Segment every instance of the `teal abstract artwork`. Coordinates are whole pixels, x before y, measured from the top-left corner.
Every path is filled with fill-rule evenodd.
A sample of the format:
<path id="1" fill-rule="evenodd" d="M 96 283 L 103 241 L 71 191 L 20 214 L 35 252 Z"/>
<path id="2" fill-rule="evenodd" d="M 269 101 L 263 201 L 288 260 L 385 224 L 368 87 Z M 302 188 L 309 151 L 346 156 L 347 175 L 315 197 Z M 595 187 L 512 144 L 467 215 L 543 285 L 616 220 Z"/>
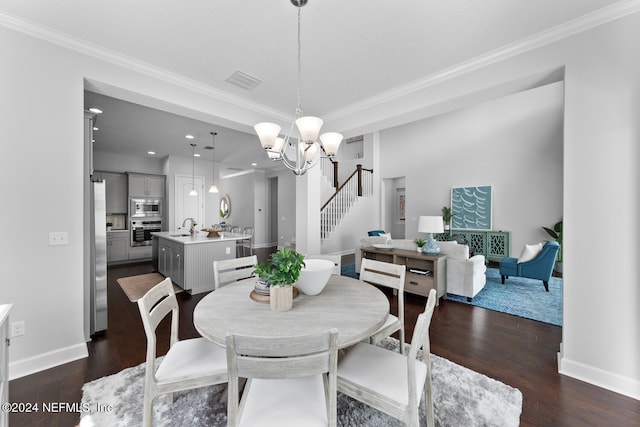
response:
<path id="1" fill-rule="evenodd" d="M 451 229 L 487 230 L 491 230 L 492 224 L 491 220 L 492 208 L 492 186 L 477 186 L 475 187 L 462 187 L 452 188 L 451 195 L 451 207 L 453 215 L 451 225 Z"/>

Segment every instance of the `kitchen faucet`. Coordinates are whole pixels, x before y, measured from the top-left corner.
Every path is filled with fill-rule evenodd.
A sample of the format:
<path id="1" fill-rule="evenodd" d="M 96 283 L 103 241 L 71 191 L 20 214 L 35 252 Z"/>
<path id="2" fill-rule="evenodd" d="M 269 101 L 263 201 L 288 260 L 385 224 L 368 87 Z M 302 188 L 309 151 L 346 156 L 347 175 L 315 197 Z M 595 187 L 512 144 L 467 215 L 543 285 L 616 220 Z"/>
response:
<path id="1" fill-rule="evenodd" d="M 183 229 L 186 225 L 187 221 L 190 221 L 191 224 L 190 229 L 190 233 L 192 237 L 195 234 L 196 230 L 196 228 L 195 228 L 197 224 L 194 218 L 185 218 L 185 219 L 182 224 Z"/>

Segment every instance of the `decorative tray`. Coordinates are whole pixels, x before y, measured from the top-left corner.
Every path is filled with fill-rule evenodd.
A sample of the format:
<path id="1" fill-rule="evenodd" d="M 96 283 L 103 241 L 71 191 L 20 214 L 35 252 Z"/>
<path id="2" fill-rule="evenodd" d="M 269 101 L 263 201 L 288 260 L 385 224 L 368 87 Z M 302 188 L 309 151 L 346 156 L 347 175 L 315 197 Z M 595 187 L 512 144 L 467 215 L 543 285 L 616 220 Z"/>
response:
<path id="1" fill-rule="evenodd" d="M 209 232 L 208 233 L 207 237 L 220 237 L 219 233 L 223 231 L 223 229 L 210 229 L 204 228 L 201 231 Z"/>
<path id="2" fill-rule="evenodd" d="M 255 301 L 263 303 L 270 303 L 270 295 L 267 295 L 259 293 L 254 290 L 252 290 L 250 294 L 250 298 Z M 294 285 L 293 290 L 293 299 L 295 299 L 299 294 L 298 290 Z"/>

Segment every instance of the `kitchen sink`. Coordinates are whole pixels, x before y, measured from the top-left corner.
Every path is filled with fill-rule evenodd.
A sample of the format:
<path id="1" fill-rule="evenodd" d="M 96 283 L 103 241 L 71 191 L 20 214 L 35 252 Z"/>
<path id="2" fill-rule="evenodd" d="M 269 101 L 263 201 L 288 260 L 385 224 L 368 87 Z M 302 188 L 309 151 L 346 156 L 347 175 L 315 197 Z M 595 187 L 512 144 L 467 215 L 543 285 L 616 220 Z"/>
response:
<path id="1" fill-rule="evenodd" d="M 170 237 L 187 237 L 191 235 L 189 234 L 174 234 L 170 235 Z"/>

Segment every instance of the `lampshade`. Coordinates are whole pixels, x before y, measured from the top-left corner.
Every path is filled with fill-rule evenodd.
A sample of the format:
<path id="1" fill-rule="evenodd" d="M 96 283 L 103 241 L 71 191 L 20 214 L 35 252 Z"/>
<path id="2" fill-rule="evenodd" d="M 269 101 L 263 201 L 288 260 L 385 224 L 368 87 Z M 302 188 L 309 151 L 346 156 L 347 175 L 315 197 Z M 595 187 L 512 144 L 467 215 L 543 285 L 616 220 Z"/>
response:
<path id="1" fill-rule="evenodd" d="M 325 151 L 328 156 L 334 156 L 337 152 L 341 142 L 342 142 L 343 136 L 342 134 L 335 132 L 328 132 L 320 135 L 320 139 L 322 143 L 323 147 Z"/>
<path id="2" fill-rule="evenodd" d="M 310 162 L 314 160 L 319 151 L 319 147 L 317 143 L 312 144 L 308 144 L 303 142 L 299 142 L 299 148 L 303 154 L 306 149 L 306 162 Z"/>
<path id="3" fill-rule="evenodd" d="M 279 159 L 281 156 L 281 152 L 285 142 L 284 138 L 278 137 L 277 137 L 273 146 L 270 150 L 267 150 L 268 157 L 271 159 Z"/>
<path id="4" fill-rule="evenodd" d="M 309 116 L 305 116 L 297 119 L 295 122 L 300 134 L 300 140 L 306 142 L 312 142 L 317 140 L 321 128 L 323 124 L 323 120 L 317 117 Z"/>
<path id="5" fill-rule="evenodd" d="M 254 125 L 254 128 L 264 149 L 272 149 L 274 146 L 279 133 L 282 128 L 278 125 L 273 123 L 265 122 Z"/>
<path id="6" fill-rule="evenodd" d="M 419 216 L 418 232 L 429 233 L 440 233 L 444 232 L 443 220 L 442 216 Z"/>
<path id="7" fill-rule="evenodd" d="M 214 184 L 212 184 L 209 189 L 209 192 L 212 193 L 218 193 L 219 191 L 216 185 Z"/>

